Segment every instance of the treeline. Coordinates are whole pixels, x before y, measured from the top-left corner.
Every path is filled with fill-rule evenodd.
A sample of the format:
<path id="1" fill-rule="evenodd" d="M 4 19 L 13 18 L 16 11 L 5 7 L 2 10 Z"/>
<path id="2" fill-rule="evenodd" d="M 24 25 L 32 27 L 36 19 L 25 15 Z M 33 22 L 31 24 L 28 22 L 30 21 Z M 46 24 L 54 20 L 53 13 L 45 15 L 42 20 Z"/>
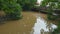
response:
<path id="1" fill-rule="evenodd" d="M 11 16 L 9 17 L 13 19 L 17 19 L 21 18 L 22 15 L 21 14 L 22 10 L 31 10 L 34 6 L 37 0 L 0 0 L 0 11 L 3 11 L 7 14 L 5 15 Z"/>

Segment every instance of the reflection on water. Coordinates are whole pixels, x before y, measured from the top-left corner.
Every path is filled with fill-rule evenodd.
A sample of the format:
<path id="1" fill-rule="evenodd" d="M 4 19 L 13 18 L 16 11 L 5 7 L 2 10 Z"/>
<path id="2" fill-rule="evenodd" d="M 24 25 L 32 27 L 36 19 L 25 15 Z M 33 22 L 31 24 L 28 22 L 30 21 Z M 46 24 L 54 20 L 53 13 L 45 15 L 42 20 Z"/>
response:
<path id="1" fill-rule="evenodd" d="M 42 31 L 45 32 L 50 32 L 50 30 L 49 29 L 52 29 L 52 32 L 56 27 L 57 29 L 57 26 L 51 23 L 50 25 L 52 26 L 49 28 L 48 23 L 47 25 L 47 21 L 46 21 L 42 18 L 41 17 L 37 17 L 36 23 L 35 24 L 33 28 L 34 31 L 33 34 L 43 34 Z"/>

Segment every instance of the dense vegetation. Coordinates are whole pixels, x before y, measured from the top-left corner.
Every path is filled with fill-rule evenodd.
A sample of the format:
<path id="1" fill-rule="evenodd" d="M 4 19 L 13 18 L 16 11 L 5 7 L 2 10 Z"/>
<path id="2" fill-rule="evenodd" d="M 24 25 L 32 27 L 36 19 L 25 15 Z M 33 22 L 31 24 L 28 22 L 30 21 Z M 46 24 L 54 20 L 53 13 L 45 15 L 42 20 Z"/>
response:
<path id="1" fill-rule="evenodd" d="M 45 11 L 48 11 L 48 16 L 47 14 L 48 20 L 56 20 L 57 22 L 57 20 L 55 19 L 60 18 L 60 14 L 59 16 L 60 12 L 60 0 L 43 0 L 41 6 L 45 7 L 43 6 L 47 7 L 50 7 Z M 52 34 L 60 34 L 60 29 L 59 31 L 60 27 L 60 20 L 58 20 L 58 24 L 57 26 L 59 27 L 53 31 Z M 53 15 L 54 12 L 58 14 L 59 15 Z M 49 6 L 47 6 L 47 5 L 48 5 Z M 54 9 L 56 10 L 53 10 Z M 58 10 L 57 11 L 57 9 L 58 9 Z M 58 13 L 58 11 L 59 11 L 59 12 Z"/>
<path id="2" fill-rule="evenodd" d="M 35 5 L 37 0 L 17 0 L 17 4 L 18 2 L 22 7 L 23 10 L 31 10 L 34 6 Z"/>
<path id="3" fill-rule="evenodd" d="M 17 19 L 21 18 L 21 11 L 22 11 L 21 7 L 17 2 L 16 0 L 0 0 L 0 11 L 4 11 L 6 14 L 7 15 L 11 18 L 13 19 Z"/>
<path id="4" fill-rule="evenodd" d="M 48 11 L 48 19 L 50 20 L 54 20 L 59 17 L 60 17 L 60 16 L 54 16 L 53 13 L 60 14 L 59 11 L 60 13 L 60 4 L 59 6 L 60 2 L 59 0 L 45 0 L 43 1 L 42 2 L 41 6 L 46 7 L 47 7 L 49 8 L 45 11 Z M 54 11 L 54 9 L 55 9 L 55 10 Z"/>
<path id="5" fill-rule="evenodd" d="M 0 11 L 4 11 L 6 14 L 8 16 L 13 19 L 17 19 L 21 18 L 22 15 L 21 14 L 22 9 L 25 10 L 29 10 L 33 8 L 36 2 L 36 0 L 0 0 Z"/>

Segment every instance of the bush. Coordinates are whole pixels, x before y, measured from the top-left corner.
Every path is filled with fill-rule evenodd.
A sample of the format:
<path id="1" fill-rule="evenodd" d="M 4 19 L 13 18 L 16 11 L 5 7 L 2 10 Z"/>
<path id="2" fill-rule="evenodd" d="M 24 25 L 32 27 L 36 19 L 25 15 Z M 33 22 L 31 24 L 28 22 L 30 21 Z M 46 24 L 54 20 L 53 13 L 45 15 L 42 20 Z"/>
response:
<path id="1" fill-rule="evenodd" d="M 22 6 L 23 10 L 31 10 L 34 6 L 37 0 L 17 0 L 17 4 L 18 3 Z"/>
<path id="2" fill-rule="evenodd" d="M 21 17 L 21 12 L 22 10 L 20 5 L 18 4 L 16 4 L 14 8 L 10 9 L 7 10 L 9 11 L 4 11 L 7 13 L 5 14 L 9 14 L 7 15 L 11 17 L 9 18 L 16 19 L 22 18 Z"/>
<path id="3" fill-rule="evenodd" d="M 57 26 L 59 27 L 53 31 L 52 34 L 60 34 L 60 29 L 59 31 L 60 27 L 60 20 L 55 20 L 58 18 L 60 18 L 60 12 L 59 14 L 60 10 L 60 1 L 58 0 L 49 0 L 51 1 L 47 0 L 43 0 L 42 4 L 40 5 L 43 6 L 47 6 L 49 4 L 48 8 L 49 6 L 48 10 L 47 8 L 48 13 L 47 17 L 48 15 L 48 20 L 54 20 L 59 21 L 57 23 L 59 24 Z M 54 15 L 53 17 L 53 13 L 57 14 L 58 15 Z M 52 10 L 55 9 L 57 10 L 58 8 L 58 11 Z"/>
<path id="4" fill-rule="evenodd" d="M 21 11 L 22 11 L 21 7 L 17 2 L 16 0 L 0 0 L 0 10 L 3 10 L 6 14 L 7 15 L 12 19 L 17 19 L 21 18 Z"/>

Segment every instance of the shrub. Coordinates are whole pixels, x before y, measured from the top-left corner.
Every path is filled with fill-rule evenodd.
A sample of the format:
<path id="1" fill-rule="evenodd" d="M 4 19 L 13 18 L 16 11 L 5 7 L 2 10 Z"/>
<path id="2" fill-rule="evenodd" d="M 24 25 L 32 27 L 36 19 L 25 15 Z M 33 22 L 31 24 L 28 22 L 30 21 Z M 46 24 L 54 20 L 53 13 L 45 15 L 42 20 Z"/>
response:
<path id="1" fill-rule="evenodd" d="M 34 6 L 37 0 L 17 0 L 17 4 L 18 3 L 22 6 L 23 10 L 31 10 Z"/>
<path id="2" fill-rule="evenodd" d="M 21 12 L 22 10 L 20 5 L 18 4 L 16 4 L 14 8 L 6 10 L 5 9 L 6 15 L 7 13 L 9 17 L 10 15 L 10 18 L 14 19 L 18 19 L 21 18 Z"/>
<path id="3" fill-rule="evenodd" d="M 12 19 L 17 19 L 21 18 L 21 11 L 22 11 L 21 7 L 17 2 L 16 0 L 0 0 L 0 10 L 3 10 L 6 14 L 7 15 Z"/>

